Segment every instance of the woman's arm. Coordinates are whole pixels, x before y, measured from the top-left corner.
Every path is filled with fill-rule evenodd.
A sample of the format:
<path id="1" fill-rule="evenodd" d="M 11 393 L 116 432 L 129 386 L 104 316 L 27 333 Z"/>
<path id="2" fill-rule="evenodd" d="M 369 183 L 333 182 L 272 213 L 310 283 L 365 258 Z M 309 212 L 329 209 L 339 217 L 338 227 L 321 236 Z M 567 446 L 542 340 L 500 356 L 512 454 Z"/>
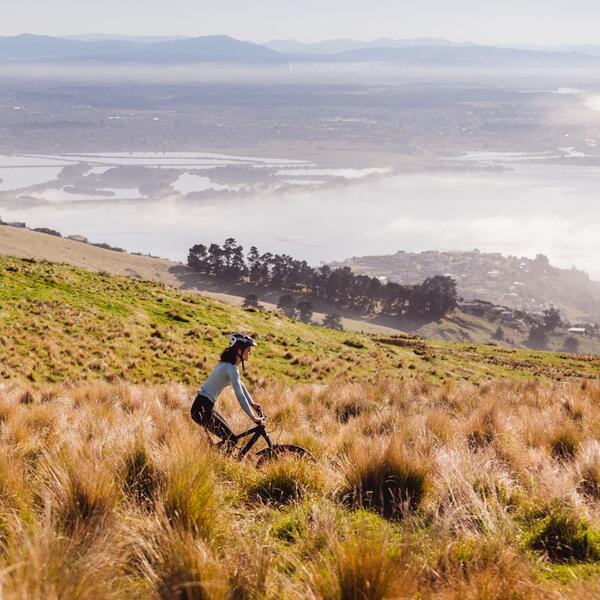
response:
<path id="1" fill-rule="evenodd" d="M 261 405 L 253 401 L 253 400 L 243 381 L 240 380 L 242 389 L 252 409 L 256 411 L 262 416 L 262 409 Z"/>
<path id="2" fill-rule="evenodd" d="M 256 422 L 260 419 L 253 412 L 251 408 L 251 404 L 254 404 L 250 396 L 250 395 L 241 381 L 239 373 L 237 369 L 234 365 L 230 365 L 231 368 L 228 368 L 231 383 L 239 403 L 244 411 L 252 420 Z"/>

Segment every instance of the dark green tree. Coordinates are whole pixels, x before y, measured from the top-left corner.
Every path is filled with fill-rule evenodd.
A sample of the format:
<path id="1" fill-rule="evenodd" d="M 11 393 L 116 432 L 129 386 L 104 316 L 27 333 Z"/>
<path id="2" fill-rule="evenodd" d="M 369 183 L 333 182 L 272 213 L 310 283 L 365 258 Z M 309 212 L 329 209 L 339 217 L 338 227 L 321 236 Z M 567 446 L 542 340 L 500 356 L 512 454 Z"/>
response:
<path id="1" fill-rule="evenodd" d="M 197 244 L 190 248 L 188 255 L 187 263 L 190 268 L 197 272 L 202 273 L 207 273 L 207 260 L 208 252 L 206 246 L 201 244 Z"/>
<path id="2" fill-rule="evenodd" d="M 207 273 L 218 277 L 222 276 L 224 267 L 224 259 L 223 252 L 221 248 L 218 244 L 212 243 L 208 249 L 206 262 L 207 266 Z"/>
<path id="3" fill-rule="evenodd" d="M 579 341 L 576 337 L 572 336 L 568 336 L 564 341 L 563 350 L 570 353 L 577 353 L 579 350 Z"/>
<path id="4" fill-rule="evenodd" d="M 281 312 L 290 318 L 296 318 L 297 314 L 296 302 L 294 296 L 287 294 L 280 297 L 278 302 L 277 307 Z"/>
<path id="5" fill-rule="evenodd" d="M 305 323 L 310 323 L 312 320 L 314 310 L 313 305 L 310 301 L 301 301 L 297 303 L 297 311 L 299 320 Z"/>
<path id="6" fill-rule="evenodd" d="M 257 308 L 259 305 L 258 298 L 256 294 L 249 294 L 245 296 L 244 300 L 243 307 L 250 308 Z"/>
<path id="7" fill-rule="evenodd" d="M 547 331 L 545 327 L 542 323 L 537 323 L 532 326 L 530 330 L 529 335 L 526 341 L 527 345 L 533 348 L 540 349 L 545 349 L 548 343 L 548 338 Z"/>
<path id="8" fill-rule="evenodd" d="M 416 315 L 419 315 L 435 319 L 439 319 L 457 307 L 457 298 L 456 283 L 451 277 L 445 276 L 437 275 L 426 279 L 421 284 L 414 287 L 410 304 L 411 312 Z"/>
<path id="9" fill-rule="evenodd" d="M 323 326 L 334 329 L 342 331 L 343 327 L 340 315 L 336 313 L 329 313 L 324 316 L 323 322 Z"/>
<path id="10" fill-rule="evenodd" d="M 551 332 L 562 325 L 562 319 L 559 310 L 554 307 L 552 307 L 543 311 L 543 326 L 547 332 Z"/>

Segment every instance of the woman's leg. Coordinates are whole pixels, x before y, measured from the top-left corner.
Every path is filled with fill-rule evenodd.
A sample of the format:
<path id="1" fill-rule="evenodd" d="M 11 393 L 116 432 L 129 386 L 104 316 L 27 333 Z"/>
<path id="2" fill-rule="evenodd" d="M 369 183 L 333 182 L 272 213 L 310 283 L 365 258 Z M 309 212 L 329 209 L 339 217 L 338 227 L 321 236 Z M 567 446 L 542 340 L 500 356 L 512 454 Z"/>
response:
<path id="1" fill-rule="evenodd" d="M 214 409 L 214 405 L 211 400 L 199 394 L 194 401 L 191 410 L 191 415 L 193 420 L 224 441 L 233 442 L 235 438 L 234 434 L 225 419 Z"/>

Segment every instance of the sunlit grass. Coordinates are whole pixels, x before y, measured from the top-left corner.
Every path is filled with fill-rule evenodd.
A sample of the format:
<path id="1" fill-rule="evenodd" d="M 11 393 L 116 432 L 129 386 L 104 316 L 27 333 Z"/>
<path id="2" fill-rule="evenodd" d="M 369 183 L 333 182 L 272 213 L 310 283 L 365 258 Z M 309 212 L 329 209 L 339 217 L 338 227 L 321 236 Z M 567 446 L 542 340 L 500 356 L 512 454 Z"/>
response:
<path id="1" fill-rule="evenodd" d="M 387 380 L 378 384 L 338 383 L 323 387 L 279 384 L 255 390 L 267 413 L 276 415 L 282 427 L 281 441 L 309 439 L 315 448 L 316 463 L 293 457 L 271 461 L 258 469 L 251 457 L 242 462 L 214 452 L 188 414 L 193 391 L 172 383 L 157 387 L 102 383 L 37 387 L 27 384 L 0 386 L 0 581 L 5 598 L 244 598 L 374 598 L 593 598 L 600 559 L 597 457 L 600 385 L 492 382 L 483 386 L 447 383 L 442 389 L 423 379 L 411 383 Z M 228 392 L 221 408 L 238 430 L 246 424 Z M 576 453 L 556 455 L 556 440 L 564 440 L 566 430 L 575 438 Z M 358 413 L 340 422 L 340 407 L 357 402 Z M 565 416 L 565 399 L 578 408 L 576 420 Z M 475 445 L 473 431 L 491 432 L 478 441 Z"/>

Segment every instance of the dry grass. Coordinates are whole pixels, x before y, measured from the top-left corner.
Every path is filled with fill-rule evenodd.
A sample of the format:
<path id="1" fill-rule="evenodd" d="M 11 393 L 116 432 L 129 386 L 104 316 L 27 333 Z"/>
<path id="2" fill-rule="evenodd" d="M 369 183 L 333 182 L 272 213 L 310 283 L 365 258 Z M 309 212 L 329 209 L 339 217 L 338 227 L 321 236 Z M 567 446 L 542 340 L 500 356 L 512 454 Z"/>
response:
<path id="1" fill-rule="evenodd" d="M 151 387 L 118 383 L 88 383 L 80 386 L 11 384 L 0 385 L 0 581 L 2 598 L 165 599 L 382 599 L 386 598 L 471 599 L 595 598 L 600 526 L 600 384 L 497 381 L 478 386 L 383 380 L 376 384 L 343 383 L 326 386 L 277 384 L 255 390 L 255 395 L 282 433 L 274 433 L 279 442 L 305 444 L 318 458 L 316 465 L 295 458 L 273 461 L 258 470 L 251 458 L 241 463 L 214 452 L 204 435 L 188 417 L 192 391 L 176 384 Z M 220 404 L 236 431 L 248 423 L 229 392 Z M 574 574 L 566 585 L 558 575 L 565 566 Z"/>

